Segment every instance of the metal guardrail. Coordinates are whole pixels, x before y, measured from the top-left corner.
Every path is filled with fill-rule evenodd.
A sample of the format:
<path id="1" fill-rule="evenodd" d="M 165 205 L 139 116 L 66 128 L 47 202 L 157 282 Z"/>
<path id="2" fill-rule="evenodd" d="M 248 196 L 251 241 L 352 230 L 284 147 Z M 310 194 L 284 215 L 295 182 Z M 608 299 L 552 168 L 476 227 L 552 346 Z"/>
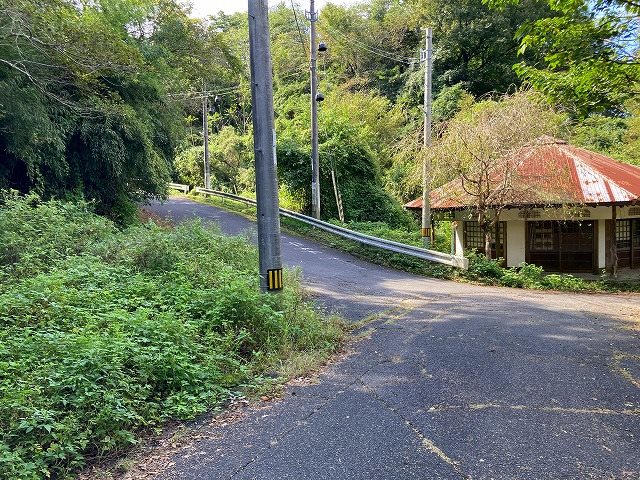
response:
<path id="1" fill-rule="evenodd" d="M 184 192 L 185 194 L 189 192 L 189 187 L 188 185 L 173 183 L 169 183 L 168 186 L 173 189 Z"/>
<path id="2" fill-rule="evenodd" d="M 466 258 L 426 249 L 372 236 L 357 232 L 286 209 L 280 208 L 280 215 L 284 217 L 292 218 L 328 232 L 366 245 L 434 262 L 452 266 L 466 270 L 468 267 L 468 259 Z M 195 192 L 201 194 L 219 196 L 252 205 L 257 205 L 255 200 L 225 192 L 196 187 Z"/>

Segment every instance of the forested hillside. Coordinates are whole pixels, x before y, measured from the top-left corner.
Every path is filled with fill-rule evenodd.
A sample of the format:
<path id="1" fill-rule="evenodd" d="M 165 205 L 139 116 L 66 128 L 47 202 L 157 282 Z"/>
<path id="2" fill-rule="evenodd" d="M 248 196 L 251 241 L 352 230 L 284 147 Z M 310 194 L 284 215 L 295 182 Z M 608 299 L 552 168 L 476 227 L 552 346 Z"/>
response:
<path id="1" fill-rule="evenodd" d="M 348 221 L 382 220 L 393 226 L 407 226 L 412 220 L 403 214 L 399 203 L 419 195 L 424 65 L 419 61 L 426 26 L 434 27 L 434 118 L 436 139 L 445 133 L 450 120 L 501 104 L 504 94 L 526 88 L 534 103 L 541 99 L 558 118 L 547 127 L 548 132 L 628 162 L 640 162 L 640 125 L 637 2 L 624 0 L 588 2 L 584 0 L 370 0 L 348 7 L 329 4 L 322 9 L 318 23 L 319 38 L 329 49 L 319 55 L 319 87 L 326 100 L 319 106 L 320 152 L 323 217 L 338 217 L 331 177 L 336 178 Z M 192 184 L 202 184 L 202 96 L 207 90 L 213 186 L 239 192 L 254 190 L 248 55 L 247 14 L 220 14 L 204 19 L 192 18 L 189 7 L 175 0 L 100 0 L 92 2 L 5 0 L 0 8 L 0 187 L 36 192 L 46 197 L 75 197 L 95 201 L 98 211 L 124 223 L 133 216 L 133 201 L 165 195 L 165 183 L 171 178 Z M 310 202 L 309 26 L 304 3 L 281 2 L 270 13 L 281 197 L 284 205 L 308 211 Z M 450 171 L 435 168 L 433 183 L 448 181 Z"/>

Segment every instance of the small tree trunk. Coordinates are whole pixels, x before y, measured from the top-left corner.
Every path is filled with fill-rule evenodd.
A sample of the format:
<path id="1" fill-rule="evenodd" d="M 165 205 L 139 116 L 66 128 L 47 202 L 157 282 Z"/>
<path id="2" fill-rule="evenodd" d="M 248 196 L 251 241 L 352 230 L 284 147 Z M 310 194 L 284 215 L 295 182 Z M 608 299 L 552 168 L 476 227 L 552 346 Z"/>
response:
<path id="1" fill-rule="evenodd" d="M 483 233 L 484 239 L 484 250 L 485 256 L 489 259 L 491 259 L 491 222 L 487 220 L 486 216 L 484 212 L 480 212 L 478 215 L 478 224 Z"/>
<path id="2" fill-rule="evenodd" d="M 496 259 L 502 258 L 500 245 L 501 238 L 500 240 L 499 222 L 495 222 L 492 229 L 494 234 L 494 238 L 496 253 Z"/>
<path id="3" fill-rule="evenodd" d="M 491 233 L 489 229 L 487 232 L 486 230 L 484 234 L 485 240 L 485 255 L 487 259 L 491 259 Z"/>

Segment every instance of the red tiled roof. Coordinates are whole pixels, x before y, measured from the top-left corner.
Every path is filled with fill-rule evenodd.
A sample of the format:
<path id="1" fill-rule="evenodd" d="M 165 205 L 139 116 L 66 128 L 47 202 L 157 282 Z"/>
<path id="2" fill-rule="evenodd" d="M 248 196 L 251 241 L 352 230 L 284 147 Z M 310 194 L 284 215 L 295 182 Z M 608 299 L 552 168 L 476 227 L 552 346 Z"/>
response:
<path id="1" fill-rule="evenodd" d="M 547 137 L 542 137 L 537 141 L 521 149 L 505 160 L 515 166 L 516 182 L 521 188 L 513 189 L 519 193 L 512 192 L 512 198 L 504 203 L 516 206 L 572 203 L 583 204 L 604 204 L 633 202 L 640 199 L 640 168 L 569 144 L 563 141 Z M 462 208 L 474 205 L 476 201 L 475 197 L 466 193 L 460 180 L 456 179 L 430 192 L 431 208 L 445 210 Z M 405 208 L 422 209 L 422 197 L 405 204 Z M 496 173 L 495 177 L 498 182 L 504 174 Z"/>

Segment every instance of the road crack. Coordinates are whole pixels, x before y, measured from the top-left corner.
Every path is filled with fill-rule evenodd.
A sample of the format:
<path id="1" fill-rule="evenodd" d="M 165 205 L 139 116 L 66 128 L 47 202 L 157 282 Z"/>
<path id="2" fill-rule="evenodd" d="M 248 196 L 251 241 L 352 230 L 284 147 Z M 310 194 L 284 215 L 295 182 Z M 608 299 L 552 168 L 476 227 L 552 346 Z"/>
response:
<path id="1" fill-rule="evenodd" d="M 335 393 L 324 400 L 320 405 L 315 408 L 294 425 L 280 434 L 273 437 L 266 449 L 262 452 L 256 455 L 236 470 L 227 478 L 230 480 L 232 479 L 242 472 L 249 466 L 265 455 L 268 451 L 290 435 L 295 430 L 302 424 L 317 414 L 329 404 L 337 398 L 339 394 L 351 388 L 361 380 L 359 376 L 342 388 L 337 388 Z M 368 367 L 362 375 L 366 375 L 375 365 Z"/>
<path id="2" fill-rule="evenodd" d="M 640 415 L 640 409 L 629 409 L 617 410 L 606 408 L 579 408 L 571 407 L 549 406 L 508 405 L 496 403 L 472 403 L 463 405 L 434 405 L 427 410 L 428 413 L 437 413 L 457 410 L 474 411 L 480 411 L 490 409 L 498 409 L 518 411 L 534 411 L 550 413 L 562 413 L 592 415 L 608 415 L 631 416 L 636 416 Z"/>
<path id="3" fill-rule="evenodd" d="M 454 459 L 449 456 L 432 440 L 427 437 L 414 423 L 399 412 L 400 411 L 383 398 L 377 394 L 377 392 L 366 384 L 362 378 L 358 378 L 361 387 L 371 396 L 384 406 L 384 408 L 400 419 L 420 441 L 421 445 L 429 452 L 433 454 L 449 466 L 462 478 L 466 480 L 471 480 L 471 476 L 463 472 L 460 461 Z"/>

